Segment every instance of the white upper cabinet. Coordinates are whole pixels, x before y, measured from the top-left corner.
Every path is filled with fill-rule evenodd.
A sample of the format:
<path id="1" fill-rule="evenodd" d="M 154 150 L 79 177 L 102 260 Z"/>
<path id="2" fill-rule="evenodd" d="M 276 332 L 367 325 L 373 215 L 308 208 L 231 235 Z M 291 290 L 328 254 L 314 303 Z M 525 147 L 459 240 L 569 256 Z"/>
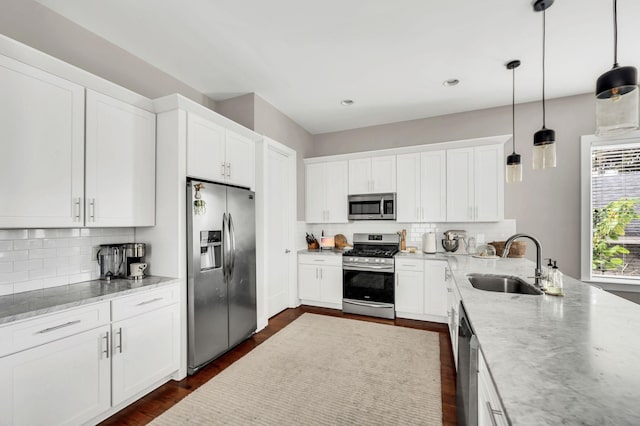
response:
<path id="1" fill-rule="evenodd" d="M 439 151 L 434 151 L 424 152 L 420 154 L 421 158 L 421 221 L 432 222 L 441 222 L 446 220 L 447 204 L 446 171 L 446 152 L 443 150 Z"/>
<path id="2" fill-rule="evenodd" d="M 226 130 L 226 142 L 225 146 L 226 152 L 227 183 L 249 188 L 255 188 L 255 144 L 252 140 L 229 130 Z"/>
<path id="3" fill-rule="evenodd" d="M 224 181 L 226 177 L 225 144 L 225 131 L 224 127 L 203 118 L 195 114 L 188 113 L 187 124 L 187 172 L 188 176 L 214 181 Z"/>
<path id="4" fill-rule="evenodd" d="M 155 114 L 94 91 L 87 89 L 86 106 L 86 126 L 85 225 L 93 227 L 128 226 L 154 226 L 155 219 Z"/>
<path id="5" fill-rule="evenodd" d="M 488 145 L 473 148 L 447 149 L 447 221 L 461 222 L 478 221 L 498 221 L 503 219 L 504 213 L 504 171 L 502 165 L 503 145 Z"/>
<path id="6" fill-rule="evenodd" d="M 306 170 L 305 200 L 306 222 L 313 223 L 344 223 L 348 222 L 348 205 L 347 186 L 348 166 L 347 161 L 336 161 L 331 162 L 306 164 L 305 172 Z"/>
<path id="7" fill-rule="evenodd" d="M 475 162 L 474 166 L 475 176 L 475 221 L 496 221 L 504 219 L 504 170 L 503 145 L 490 145 L 475 148 Z"/>
<path id="8" fill-rule="evenodd" d="M 397 222 L 446 221 L 446 150 L 397 155 Z"/>
<path id="9" fill-rule="evenodd" d="M 187 126 L 187 174 L 191 177 L 236 185 L 253 189 L 255 185 L 255 144 L 252 140 L 223 127 L 196 114 L 188 113 Z"/>
<path id="10" fill-rule="evenodd" d="M 349 160 L 348 170 L 349 184 L 348 190 L 350 194 L 358 194 L 379 193 L 396 192 L 396 156 L 390 156 L 374 157 L 359 159 Z"/>
<path id="11" fill-rule="evenodd" d="M 84 88 L 80 86 L 9 58 L 0 56 L 0 164 L 0 228 L 31 227 L 73 227 L 82 226 L 83 220 L 82 203 L 84 192 Z"/>

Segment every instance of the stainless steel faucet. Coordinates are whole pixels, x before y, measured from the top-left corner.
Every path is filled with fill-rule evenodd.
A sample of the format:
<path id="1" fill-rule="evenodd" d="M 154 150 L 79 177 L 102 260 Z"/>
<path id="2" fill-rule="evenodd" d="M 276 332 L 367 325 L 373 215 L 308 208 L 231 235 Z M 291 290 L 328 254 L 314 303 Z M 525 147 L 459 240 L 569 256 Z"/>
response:
<path id="1" fill-rule="evenodd" d="M 502 255 L 503 258 L 507 257 L 509 251 L 512 244 L 516 239 L 524 237 L 528 238 L 535 243 L 536 247 L 536 257 L 535 282 L 536 287 L 542 287 L 542 278 L 541 259 L 542 261 L 541 252 L 541 244 L 539 240 L 532 236 L 527 234 L 519 233 L 520 234 L 515 234 L 507 239 Z"/>

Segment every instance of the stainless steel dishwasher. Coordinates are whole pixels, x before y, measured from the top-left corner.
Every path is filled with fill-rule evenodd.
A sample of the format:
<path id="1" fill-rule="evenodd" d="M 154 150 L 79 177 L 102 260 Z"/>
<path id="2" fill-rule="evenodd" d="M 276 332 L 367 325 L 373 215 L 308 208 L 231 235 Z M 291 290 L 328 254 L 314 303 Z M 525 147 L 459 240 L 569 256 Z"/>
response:
<path id="1" fill-rule="evenodd" d="M 456 398 L 458 425 L 477 426 L 478 422 L 478 388 L 477 384 L 478 376 L 478 351 L 479 347 L 477 338 L 474 333 L 468 318 L 466 311 L 461 301 L 459 309 L 460 315 L 458 337 L 458 365 L 456 389 Z"/>

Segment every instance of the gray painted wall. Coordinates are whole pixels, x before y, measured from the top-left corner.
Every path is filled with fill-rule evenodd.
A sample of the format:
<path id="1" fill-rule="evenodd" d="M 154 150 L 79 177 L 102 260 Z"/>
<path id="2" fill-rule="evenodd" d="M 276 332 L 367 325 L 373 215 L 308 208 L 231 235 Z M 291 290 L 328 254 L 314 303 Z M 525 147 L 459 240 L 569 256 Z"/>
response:
<path id="1" fill-rule="evenodd" d="M 505 217 L 516 219 L 518 232 L 530 233 L 542 240 L 543 256 L 555 258 L 564 272 L 574 277 L 579 277 L 580 272 L 580 135 L 593 134 L 595 122 L 595 104 L 591 95 L 581 95 L 547 101 L 547 126 L 556 130 L 558 168 L 532 171 L 532 146 L 533 134 L 540 129 L 542 120 L 540 102 L 516 105 L 516 151 L 522 155 L 523 169 L 523 183 L 515 185 L 505 185 Z M 511 107 L 507 106 L 430 118 L 370 127 L 339 132 L 315 135 L 313 156 L 320 156 L 440 142 L 511 133 Z M 530 244 L 527 258 L 534 254 L 534 247 Z M 505 148 L 505 154 L 511 153 L 511 142 Z"/>
<path id="2" fill-rule="evenodd" d="M 32 0 L 2 0 L 0 19 L 0 33 L 84 70 L 152 99 L 175 93 L 179 93 L 214 110 L 215 102 L 201 93 L 164 72 L 56 13 Z"/>
<path id="3" fill-rule="evenodd" d="M 303 159 L 312 156 L 313 146 L 313 136 L 299 125 L 258 95 L 253 93 L 217 102 L 216 107 L 217 112 L 261 134 L 269 137 L 297 151 L 297 220 L 304 220 L 305 213 L 304 208 L 305 172 Z"/>
<path id="4" fill-rule="evenodd" d="M 221 101 L 216 102 L 216 106 L 215 111 L 224 116 L 250 129 L 254 129 L 255 117 L 255 93 L 250 93 Z"/>

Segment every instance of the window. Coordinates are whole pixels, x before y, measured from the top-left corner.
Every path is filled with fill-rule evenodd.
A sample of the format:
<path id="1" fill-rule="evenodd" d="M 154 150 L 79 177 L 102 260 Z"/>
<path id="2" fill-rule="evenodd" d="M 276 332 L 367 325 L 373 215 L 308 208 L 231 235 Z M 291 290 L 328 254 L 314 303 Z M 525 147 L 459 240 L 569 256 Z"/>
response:
<path id="1" fill-rule="evenodd" d="M 609 283 L 640 284 L 640 132 L 635 132 L 616 139 L 606 139 L 593 136 L 583 136 L 581 144 L 582 192 L 582 210 L 581 214 L 582 228 L 581 267 L 583 280 Z"/>

